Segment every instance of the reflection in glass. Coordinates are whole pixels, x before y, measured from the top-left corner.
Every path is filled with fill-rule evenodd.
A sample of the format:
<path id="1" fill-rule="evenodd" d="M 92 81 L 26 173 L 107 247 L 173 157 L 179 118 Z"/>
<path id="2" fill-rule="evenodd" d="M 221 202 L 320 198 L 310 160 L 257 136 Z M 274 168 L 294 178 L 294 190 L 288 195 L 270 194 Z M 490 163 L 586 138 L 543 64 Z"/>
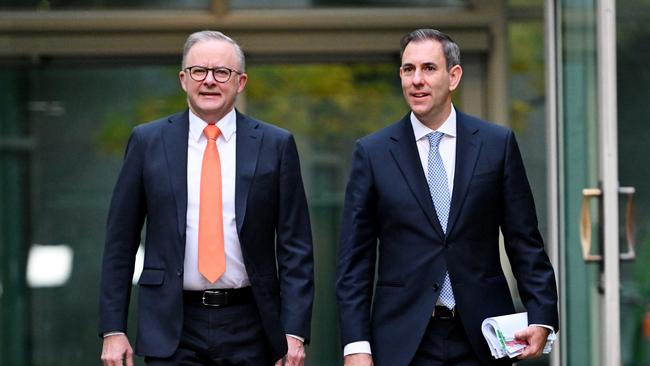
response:
<path id="1" fill-rule="evenodd" d="M 178 66 L 141 64 L 127 67 L 123 65 L 66 67 L 54 63 L 30 68 L 19 74 L 29 79 L 18 85 L 3 83 L 9 94 L 23 92 L 25 99 L 13 104 L 22 111 L 14 113 L 25 120 L 20 126 L 29 126 L 34 142 L 34 150 L 30 152 L 30 176 L 19 181 L 30 196 L 30 241 L 44 243 L 67 243 L 74 252 L 74 260 L 69 278 L 63 286 L 28 288 L 31 303 L 24 306 L 30 320 L 21 323 L 27 324 L 30 364 L 44 366 L 97 364 L 101 345 L 96 335 L 97 296 L 107 209 L 128 136 L 135 125 L 186 109 L 186 98 L 178 83 Z M 308 366 L 341 364 L 334 290 L 337 245 L 342 202 L 354 141 L 391 123 L 405 115 L 408 109 L 402 98 L 397 61 L 388 63 L 271 64 L 250 66 L 248 73 L 250 78 L 242 103 L 245 113 L 288 129 L 296 136 L 310 208 L 315 246 L 317 289 Z M 537 89 L 532 87 L 530 102 L 539 110 Z M 131 310 L 130 333 L 135 334 L 135 312 Z M 12 291 L 3 277 L 4 295 Z M 28 363 L 6 363 L 10 365 L 23 365 Z M 20 254 L 11 253 L 13 260 Z"/>
<path id="2" fill-rule="evenodd" d="M 134 67 L 77 65 L 40 67 L 27 70 L 25 113 L 36 148 L 31 154 L 31 176 L 22 185 L 30 188 L 31 214 L 31 241 L 42 243 L 67 243 L 74 256 L 68 276 L 56 287 L 34 287 L 27 289 L 32 304 L 25 307 L 30 321 L 25 323 L 28 331 L 30 364 L 45 366 L 93 365 L 97 363 L 101 345 L 96 335 L 98 287 L 107 211 L 112 189 L 122 161 L 125 145 L 131 130 L 137 124 L 153 120 L 187 108 L 186 96 L 178 84 L 178 66 L 143 65 Z M 334 289 L 338 231 L 343 194 L 354 140 L 400 118 L 407 110 L 402 98 L 396 62 L 392 64 L 308 64 L 251 66 L 248 72 L 250 80 L 244 97 L 245 113 L 289 129 L 296 135 L 312 217 L 318 283 L 313 323 L 312 344 L 309 349 L 309 365 L 339 364 L 340 356 Z M 135 334 L 137 297 L 133 298 L 129 321 L 130 333 Z M 138 253 L 135 266 L 140 267 L 142 254 Z M 136 268 L 134 282 L 139 272 Z"/>
<path id="3" fill-rule="evenodd" d="M 65 243 L 74 253 L 70 275 L 62 286 L 48 287 L 34 287 L 29 289 L 28 322 L 30 363 L 7 365 L 74 366 L 98 364 L 101 345 L 97 335 L 97 300 L 107 212 L 111 194 L 123 157 L 125 145 L 131 130 L 137 124 L 152 120 L 186 108 L 185 97 L 178 84 L 178 67 L 149 65 L 129 66 L 84 66 L 78 63 L 73 66 L 41 66 L 27 70 L 28 81 L 22 86 L 27 94 L 25 117 L 35 142 L 35 149 L 30 154 L 30 180 L 23 183 L 30 188 L 31 211 L 30 240 L 37 243 Z M 130 333 L 135 334 L 135 310 L 129 319 Z M 137 304 L 137 298 L 132 298 L 132 310 Z"/>
<path id="4" fill-rule="evenodd" d="M 70 277 L 73 264 L 73 250 L 67 245 L 45 245 L 33 244 L 29 251 L 27 266 L 27 282 L 29 286 L 33 288 L 44 287 L 57 287 L 66 285 Z"/>
<path id="5" fill-rule="evenodd" d="M 336 311 L 335 284 L 336 252 L 343 198 L 354 141 L 395 121 L 407 113 L 407 107 L 403 101 L 398 74 L 398 63 L 386 64 L 298 64 L 251 66 L 248 71 L 249 77 L 246 95 L 246 112 L 255 117 L 284 127 L 294 133 L 300 154 L 303 178 L 305 182 L 312 222 L 315 258 L 316 294 L 312 323 L 312 341 L 308 351 L 307 365 L 340 365 L 341 355 L 338 333 L 338 320 Z"/>
<path id="6" fill-rule="evenodd" d="M 650 166 L 647 162 L 648 141 L 650 141 L 650 130 L 648 122 L 650 93 L 650 54 L 646 45 L 650 44 L 650 1 L 646 0 L 619 1 L 616 11 L 617 16 L 618 108 L 618 133 L 619 179 L 622 186 L 636 186 L 634 222 L 636 226 L 636 261 L 620 263 L 621 278 L 620 308 L 621 312 L 621 355 L 624 366 L 650 365 L 650 280 L 650 182 Z M 618 211 L 621 218 L 621 242 L 626 243 L 623 231 L 625 211 L 622 209 Z M 625 200 L 621 199 L 618 204 L 625 208 Z"/>
<path id="7" fill-rule="evenodd" d="M 302 8 L 341 7 L 404 7 L 458 7 L 469 6 L 470 0 L 230 0 L 230 6 L 234 9 L 271 9 L 275 8 L 279 9 Z"/>
<path id="8" fill-rule="evenodd" d="M 5 0 L 0 3 L 0 9 L 25 10 L 64 10 L 87 9 L 170 9 L 203 10 L 210 9 L 212 1 L 208 0 Z"/>

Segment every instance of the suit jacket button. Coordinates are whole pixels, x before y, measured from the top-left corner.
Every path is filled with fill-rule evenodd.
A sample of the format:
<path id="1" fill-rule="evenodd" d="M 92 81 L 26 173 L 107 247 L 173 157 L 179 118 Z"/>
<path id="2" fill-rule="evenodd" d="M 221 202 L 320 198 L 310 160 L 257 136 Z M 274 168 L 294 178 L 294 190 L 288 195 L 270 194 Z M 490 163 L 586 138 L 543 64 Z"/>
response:
<path id="1" fill-rule="evenodd" d="M 434 283 L 433 286 L 434 291 L 438 291 L 440 287 L 441 286 L 437 283 Z"/>
<path id="2" fill-rule="evenodd" d="M 177 274 L 178 277 L 182 276 L 183 272 L 182 270 L 177 270 L 176 274 Z"/>

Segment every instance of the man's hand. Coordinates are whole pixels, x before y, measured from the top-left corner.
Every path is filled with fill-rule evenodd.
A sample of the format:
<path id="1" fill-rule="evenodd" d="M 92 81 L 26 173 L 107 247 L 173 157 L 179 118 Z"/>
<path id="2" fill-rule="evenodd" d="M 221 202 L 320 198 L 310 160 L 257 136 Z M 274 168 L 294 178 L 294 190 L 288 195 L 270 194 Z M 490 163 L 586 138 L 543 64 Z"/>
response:
<path id="1" fill-rule="evenodd" d="M 288 350 L 286 355 L 281 359 L 276 362 L 275 366 L 282 366 L 284 360 L 284 366 L 303 366 L 306 357 L 305 350 L 303 342 L 296 338 L 290 336 L 286 336 L 287 340 Z"/>
<path id="2" fill-rule="evenodd" d="M 133 351 L 130 345 L 127 337 L 123 334 L 118 334 L 105 337 L 103 343 L 103 347 L 101 356 L 102 366 L 133 366 Z"/>
<path id="3" fill-rule="evenodd" d="M 365 353 L 354 353 L 356 354 L 351 354 L 344 357 L 344 366 L 372 366 L 373 364 L 372 355 Z"/>
<path id="4" fill-rule="evenodd" d="M 541 326 L 531 325 L 525 329 L 515 333 L 515 339 L 526 341 L 529 345 L 524 348 L 523 353 L 517 357 L 522 360 L 535 358 L 541 355 L 545 345 L 548 336 L 550 332 L 550 329 Z"/>

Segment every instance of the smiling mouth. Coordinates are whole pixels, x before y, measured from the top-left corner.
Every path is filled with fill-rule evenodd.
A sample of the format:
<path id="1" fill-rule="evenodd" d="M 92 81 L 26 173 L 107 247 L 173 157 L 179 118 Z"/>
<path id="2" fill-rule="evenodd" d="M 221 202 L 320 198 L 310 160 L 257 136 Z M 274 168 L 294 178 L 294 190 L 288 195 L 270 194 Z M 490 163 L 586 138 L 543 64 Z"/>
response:
<path id="1" fill-rule="evenodd" d="M 411 96 L 417 98 L 421 98 L 426 97 L 430 94 L 426 93 L 412 93 Z"/>

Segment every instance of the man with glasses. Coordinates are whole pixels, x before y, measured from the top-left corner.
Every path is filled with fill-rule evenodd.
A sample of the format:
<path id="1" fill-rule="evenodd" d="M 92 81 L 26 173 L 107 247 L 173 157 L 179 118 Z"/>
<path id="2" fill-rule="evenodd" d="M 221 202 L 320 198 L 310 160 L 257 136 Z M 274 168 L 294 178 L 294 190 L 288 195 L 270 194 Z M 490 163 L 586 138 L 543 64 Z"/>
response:
<path id="1" fill-rule="evenodd" d="M 313 261 L 310 222 L 295 141 L 289 132 L 244 115 L 234 108 L 235 98 L 244 90 L 247 78 L 243 51 L 232 39 L 219 32 L 203 31 L 190 35 L 185 43 L 180 80 L 190 109 L 134 128 L 127 147 L 123 165 L 114 191 L 108 218 L 100 297 L 100 333 L 103 338 L 102 362 L 106 366 L 133 365 L 133 352 L 126 335 L 131 284 L 142 227 L 145 220 L 144 267 L 138 283 L 138 321 L 135 353 L 144 356 L 146 365 L 252 365 L 304 365 L 304 343 L 308 341 L 313 297 Z"/>
<path id="2" fill-rule="evenodd" d="M 500 260 L 499 231 L 503 234 L 504 244 L 530 324 L 515 335 L 528 344 L 520 359 L 534 358 L 541 354 L 549 332 L 558 329 L 557 296 L 554 273 L 538 229 L 534 203 L 516 140 L 511 130 L 462 113 L 453 107 L 451 96 L 461 81 L 460 48 L 444 33 L 431 29 L 418 29 L 404 36 L 401 42 L 401 66 L 399 70 L 403 94 L 411 110 L 401 120 L 357 142 L 346 193 L 339 252 L 337 294 L 339 302 L 341 331 L 346 366 L 429 366 L 511 365 L 511 359 L 494 360 L 481 333 L 481 323 L 485 318 L 513 313 L 515 309 Z"/>

